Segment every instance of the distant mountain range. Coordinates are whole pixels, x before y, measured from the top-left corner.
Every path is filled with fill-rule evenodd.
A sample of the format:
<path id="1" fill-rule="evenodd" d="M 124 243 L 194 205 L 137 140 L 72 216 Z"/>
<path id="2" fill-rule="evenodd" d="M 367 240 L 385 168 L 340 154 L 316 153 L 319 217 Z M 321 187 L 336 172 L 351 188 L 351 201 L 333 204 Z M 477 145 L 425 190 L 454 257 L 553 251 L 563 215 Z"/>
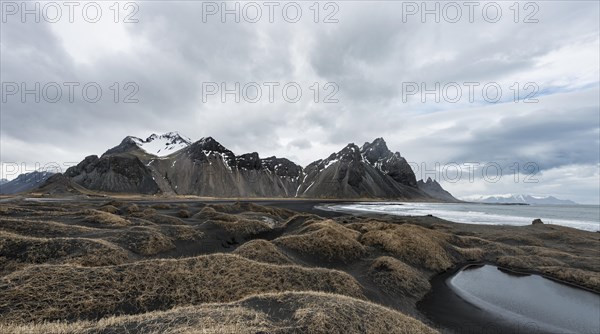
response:
<path id="1" fill-rule="evenodd" d="M 10 181 L 3 179 L 0 182 L 0 194 L 9 194 L 22 192 L 27 191 L 34 189 L 43 185 L 48 178 L 54 174 L 54 173 L 47 171 L 33 171 L 35 172 L 25 173 L 20 175 L 14 179 Z"/>
<path id="2" fill-rule="evenodd" d="M 521 195 L 509 194 L 504 194 L 502 195 L 478 195 L 463 197 L 462 199 L 466 201 L 486 203 L 513 204 L 540 204 L 563 205 L 569 205 L 578 204 L 570 200 L 564 200 L 558 199 L 552 196 Z"/>
<path id="3" fill-rule="evenodd" d="M 70 192 L 82 189 L 102 192 L 144 194 L 189 195 L 224 198 L 248 197 L 293 198 L 335 198 L 354 199 L 365 198 L 436 201 L 459 201 L 446 192 L 436 181 L 418 182 L 410 166 L 400 153 L 390 151 L 382 137 L 358 146 L 352 143 L 324 159 L 318 159 L 304 168 L 285 158 L 272 157 L 262 158 L 255 152 L 237 155 L 211 137 L 206 137 L 194 142 L 175 131 L 161 135 L 154 134 L 145 139 L 129 136 L 123 139 L 119 145 L 109 149 L 102 156 L 91 155 L 65 172 L 63 178 L 54 178 L 50 180 L 60 181 L 62 191 L 66 186 L 66 182 L 73 182 L 68 188 Z"/>

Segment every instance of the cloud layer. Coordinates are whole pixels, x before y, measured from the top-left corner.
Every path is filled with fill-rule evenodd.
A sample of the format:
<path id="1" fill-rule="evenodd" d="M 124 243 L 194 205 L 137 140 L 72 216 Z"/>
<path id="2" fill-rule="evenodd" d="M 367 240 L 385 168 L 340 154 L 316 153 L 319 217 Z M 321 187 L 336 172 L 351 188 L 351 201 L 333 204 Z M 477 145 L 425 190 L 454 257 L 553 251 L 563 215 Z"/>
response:
<path id="1" fill-rule="evenodd" d="M 518 16 L 508 3 L 500 2 L 502 14 L 496 23 L 487 22 L 495 8 L 483 14 L 484 3 L 475 7 L 472 24 L 462 3 L 462 15 L 456 24 L 447 22 L 453 12 L 441 13 L 439 24 L 433 16 L 407 15 L 407 2 L 335 2 L 336 7 L 319 6 L 318 15 L 308 2 L 299 2 L 303 12 L 297 23 L 289 23 L 281 10 L 287 3 L 274 7 L 273 23 L 268 21 L 267 7 L 260 3 L 264 15 L 255 23 L 249 23 L 241 11 L 239 24 L 231 14 L 223 24 L 220 15 L 208 15 L 204 23 L 202 2 L 137 2 L 136 23 L 123 23 L 130 10 L 122 7 L 116 24 L 113 10 L 103 3 L 101 20 L 89 24 L 76 8 L 73 24 L 63 15 L 58 23 L 36 22 L 31 15 L 23 23 L 19 14 L 6 16 L 1 31 L 1 61 L 3 93 L 8 89 L 4 83 L 25 83 L 28 88 L 53 82 L 63 86 L 63 95 L 57 103 L 36 102 L 31 94 L 23 104 L 20 94 L 7 96 L 0 115 L 0 150 L 4 176 L 7 164 L 17 163 L 33 170 L 35 162 L 65 164 L 80 161 L 85 155 L 102 153 L 128 135 L 143 137 L 155 132 L 179 131 L 194 139 L 211 135 L 238 154 L 254 150 L 264 155 L 285 156 L 303 165 L 338 150 L 349 142 L 361 143 L 383 136 L 391 149 L 400 151 L 408 160 L 420 165 L 478 162 L 482 165 L 495 161 L 505 169 L 533 161 L 539 168 L 537 184 L 517 182 L 489 183 L 478 174 L 474 182 L 441 182 L 457 195 L 517 192 L 558 195 L 585 203 L 598 203 L 600 113 L 598 2 L 537 2 L 538 8 L 520 7 Z M 218 94 L 202 98 L 206 82 L 225 83 L 228 89 L 254 82 L 262 87 L 262 96 L 256 104 L 229 95 L 224 104 Z M 102 99 L 94 104 L 81 98 L 81 88 L 92 81 L 102 88 Z M 298 83 L 303 95 L 296 104 L 283 100 L 281 89 L 287 83 Z M 448 89 L 435 100 L 435 95 L 407 94 L 408 86 L 433 90 L 437 84 Z M 501 88 L 502 96 L 493 104 L 481 89 L 488 83 Z M 73 103 L 67 99 L 64 83 L 77 82 Z M 271 104 L 266 83 L 277 83 Z M 123 99 L 133 91 L 138 103 L 123 103 Z M 114 103 L 115 82 L 119 83 L 119 103 Z M 471 97 L 465 83 L 477 83 Z M 452 102 L 457 86 L 462 88 L 460 97 Z M 338 103 L 322 103 L 329 94 Z M 524 23 L 528 15 L 538 23 Z M 314 83 L 319 83 L 317 104 Z M 256 96 L 251 86 L 246 97 Z M 338 23 L 323 23 L 326 17 Z M 516 90 L 520 100 L 514 103 Z"/>

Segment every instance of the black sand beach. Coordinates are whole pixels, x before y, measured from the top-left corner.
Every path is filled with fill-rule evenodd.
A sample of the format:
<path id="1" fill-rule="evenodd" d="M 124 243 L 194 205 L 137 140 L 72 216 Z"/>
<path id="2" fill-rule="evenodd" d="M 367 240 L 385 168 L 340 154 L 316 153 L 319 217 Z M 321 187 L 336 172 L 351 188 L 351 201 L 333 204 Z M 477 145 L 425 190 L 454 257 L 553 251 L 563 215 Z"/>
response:
<path id="1" fill-rule="evenodd" d="M 303 200 L 217 200 L 133 198 L 66 199 L 50 202 L 19 199 L 0 203 L 0 260 L 2 267 L 0 286 L 0 332 L 51 332 L 51 327 L 38 324 L 44 321 L 71 321 L 55 328 L 66 331 L 83 328 L 89 332 L 104 331 L 112 327 L 96 320 L 117 315 L 114 325 L 140 326 L 151 332 L 159 332 L 176 325 L 170 322 L 182 312 L 160 313 L 182 306 L 190 306 L 195 315 L 194 324 L 209 329 L 212 323 L 235 322 L 242 332 L 298 332 L 313 328 L 315 332 L 377 332 L 406 333 L 461 332 L 465 329 L 495 328 L 501 332 L 511 329 L 492 315 L 479 311 L 455 296 L 438 289 L 444 278 L 468 263 L 489 263 L 509 269 L 537 273 L 600 292 L 599 234 L 554 225 L 510 226 L 485 226 L 453 223 L 430 216 L 418 217 L 348 214 L 321 210 L 314 207 L 339 201 Z M 272 297 L 288 300 L 279 307 L 299 308 L 306 303 L 342 303 L 347 311 L 362 312 L 359 323 L 348 322 L 344 315 L 323 313 L 327 320 L 323 323 L 289 313 L 285 315 L 273 312 Z M 241 300 L 236 309 L 266 317 L 264 328 L 223 307 Z M 460 322 L 444 317 L 444 308 L 452 308 L 451 316 L 460 318 Z M 263 296 L 260 302 L 243 299 L 254 295 Z M 321 314 L 320 306 L 313 306 L 311 316 Z M 310 291 L 320 291 L 329 295 L 312 295 Z M 338 295 L 354 298 L 340 301 Z M 302 295 L 286 294 L 290 289 Z M 90 304 L 80 304 L 86 300 L 95 300 Z"/>

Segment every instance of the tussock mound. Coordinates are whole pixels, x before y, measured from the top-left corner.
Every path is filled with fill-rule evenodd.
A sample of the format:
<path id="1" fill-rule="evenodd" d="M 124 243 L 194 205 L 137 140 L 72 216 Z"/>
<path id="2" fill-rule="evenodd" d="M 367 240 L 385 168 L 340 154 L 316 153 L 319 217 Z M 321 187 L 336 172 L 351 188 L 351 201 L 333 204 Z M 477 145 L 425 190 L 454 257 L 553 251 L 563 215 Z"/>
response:
<path id="1" fill-rule="evenodd" d="M 80 238 L 57 238 L 49 239 L 43 238 L 27 237 L 0 231 L 0 268 L 0 272 L 6 273 L 17 269 L 27 264 L 56 263 L 67 264 L 72 264 L 84 266 L 99 266 L 121 264 L 126 262 L 128 258 L 127 253 L 119 247 L 103 240 L 96 240 Z"/>
<path id="2" fill-rule="evenodd" d="M 409 224 L 401 225 L 389 225 L 383 230 L 373 230 L 364 234 L 360 239 L 363 244 L 371 246 L 377 246 L 406 262 L 435 271 L 440 271 L 449 268 L 453 265 L 450 254 L 446 251 L 447 243 L 445 234 L 441 232 Z"/>
<path id="3" fill-rule="evenodd" d="M 156 203 L 151 205 L 151 208 L 158 210 L 166 210 L 171 209 L 171 205 L 167 203 Z"/>
<path id="4" fill-rule="evenodd" d="M 360 233 L 347 228 L 331 220 L 326 220 L 322 221 L 308 221 L 303 229 L 303 234 L 287 236 L 278 238 L 273 241 L 276 245 L 304 254 L 312 256 L 322 260 L 347 262 L 362 256 L 365 252 L 365 248 L 361 243 L 357 241 Z"/>
<path id="5" fill-rule="evenodd" d="M 98 210 L 106 212 L 113 214 L 117 214 L 119 213 L 119 209 L 116 207 L 112 205 L 106 205 L 99 207 Z"/>
<path id="6" fill-rule="evenodd" d="M 283 264 L 291 264 L 294 262 L 285 255 L 274 245 L 269 241 L 257 239 L 258 240 L 253 240 L 246 243 L 237 248 L 233 253 L 237 254 L 243 257 L 260 262 L 276 264 L 282 265 Z"/>
<path id="7" fill-rule="evenodd" d="M 511 246 L 498 242 L 491 241 L 477 237 L 469 236 L 460 236 L 451 238 L 452 242 L 455 246 L 456 250 L 467 259 L 469 256 L 473 256 L 477 257 L 477 249 L 483 250 L 486 256 L 493 258 L 506 255 L 524 255 L 525 253 L 523 250 L 517 247 Z"/>
<path id="8" fill-rule="evenodd" d="M 502 266 L 511 269 L 529 271 L 534 270 L 557 279 L 573 283 L 593 290 L 599 293 L 600 289 L 600 275 L 596 272 L 588 270 L 575 268 L 569 268 L 562 262 L 554 258 L 533 255 L 529 256 L 502 256 L 497 259 L 497 263 Z M 597 259 L 588 259 L 588 261 L 597 262 Z"/>
<path id="9" fill-rule="evenodd" d="M 235 220 L 235 216 L 216 211 L 215 209 L 209 206 L 205 206 L 202 210 L 192 216 L 193 218 L 201 220 L 210 220 L 208 219 L 214 220 L 233 221 Z"/>
<path id="10" fill-rule="evenodd" d="M 3 216 L 7 216 L 12 214 L 25 213 L 30 213 L 34 211 L 32 210 L 21 207 L 7 204 L 3 204 L 1 205 L 0 206 L 0 215 Z"/>
<path id="11" fill-rule="evenodd" d="M 47 220 L 29 219 L 13 218 L 3 217 L 0 221 L 0 229 L 24 235 L 36 237 L 60 237 L 73 236 L 102 230 L 96 228 L 72 225 Z"/>
<path id="12" fill-rule="evenodd" d="M 135 329 L 136 332 L 152 334 L 167 333 L 243 333 L 304 333 L 327 334 L 368 333 L 411 334 L 432 334 L 437 332 L 419 321 L 403 314 L 372 303 L 348 297 L 332 294 L 312 292 L 285 292 L 276 294 L 270 293 L 249 297 L 236 302 L 223 304 L 207 304 L 198 306 L 179 308 L 164 312 L 154 312 L 142 315 L 112 317 L 95 322 L 56 323 L 16 326 L 0 326 L 0 331 L 18 334 L 50 334 L 70 332 L 87 333 L 110 333 L 119 332 L 125 329 Z"/>
<path id="13" fill-rule="evenodd" d="M 166 215 L 153 213 L 149 213 L 151 214 L 143 214 L 140 218 L 147 220 L 156 224 L 163 225 L 187 225 L 182 220 L 176 217 L 174 217 Z"/>
<path id="14" fill-rule="evenodd" d="M 242 214 L 234 215 L 215 211 L 212 207 L 207 206 L 193 216 L 193 218 L 203 220 L 211 223 L 223 229 L 229 233 L 234 234 L 242 238 L 247 238 L 273 229 L 275 224 L 271 221 L 257 217 L 248 218 Z"/>
<path id="15" fill-rule="evenodd" d="M 181 209 L 178 213 L 178 216 L 181 218 L 190 218 L 192 216 L 190 212 L 191 211 L 189 211 L 185 209 Z"/>
<path id="16" fill-rule="evenodd" d="M 117 235 L 107 239 L 113 242 L 119 244 L 135 253 L 146 256 L 155 255 L 175 248 L 175 246 L 170 238 L 162 233 L 154 229 L 146 227 L 133 227 L 126 230 L 119 231 Z"/>
<path id="17" fill-rule="evenodd" d="M 320 291 L 337 293 L 355 297 L 363 297 L 361 285 L 348 274 L 335 270 L 274 265 L 256 262 L 234 255 L 217 254 L 177 260 L 151 260 L 122 265 L 90 268 L 65 265 L 41 265 L 29 267 L 0 278 L 0 311 L 4 322 L 20 322 L 67 319 L 94 319 L 106 315 L 139 313 L 156 310 L 165 310 L 176 306 L 191 305 L 212 302 L 227 302 L 237 300 L 250 295 L 271 292 L 294 291 Z"/>
<path id="18" fill-rule="evenodd" d="M 459 255 L 463 260 L 470 261 L 480 261 L 484 260 L 485 254 L 484 250 L 480 248 L 465 248 L 453 246 L 453 248 Z"/>
<path id="19" fill-rule="evenodd" d="M 117 215 L 107 212 L 89 209 L 84 211 L 84 216 L 85 214 L 84 222 L 95 225 L 99 227 L 120 227 L 133 225 L 130 221 L 123 218 Z"/>
<path id="20" fill-rule="evenodd" d="M 200 240 L 204 237 L 204 233 L 197 228 L 192 226 L 168 225 L 160 225 L 152 228 L 157 230 L 174 240 L 182 240 L 187 241 Z"/>
<path id="21" fill-rule="evenodd" d="M 570 268 L 566 268 L 561 266 L 562 267 L 546 267 L 540 268 L 542 273 L 561 280 L 568 282 L 572 282 L 584 287 L 591 289 L 597 292 L 600 292 L 600 275 L 596 272 L 586 270 Z"/>
<path id="22" fill-rule="evenodd" d="M 230 221 L 216 220 L 211 222 L 219 226 L 228 232 L 243 237 L 241 238 L 246 238 L 265 232 L 272 230 L 271 224 L 263 221 L 244 219 L 240 219 Z"/>
<path id="23" fill-rule="evenodd" d="M 424 275 L 417 270 L 401 261 L 391 257 L 385 256 L 376 259 L 369 269 L 369 277 L 386 293 L 394 295 L 408 295 L 421 298 L 420 297 L 424 296 L 431 287 L 427 279 L 425 279 Z"/>

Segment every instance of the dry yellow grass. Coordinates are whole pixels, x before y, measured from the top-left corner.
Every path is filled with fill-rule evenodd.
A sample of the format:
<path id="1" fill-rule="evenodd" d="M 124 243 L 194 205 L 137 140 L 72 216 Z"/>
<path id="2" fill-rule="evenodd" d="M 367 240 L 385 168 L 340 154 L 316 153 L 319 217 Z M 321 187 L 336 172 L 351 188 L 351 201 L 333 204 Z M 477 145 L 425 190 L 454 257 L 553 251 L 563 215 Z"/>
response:
<path id="1" fill-rule="evenodd" d="M 135 253 L 146 256 L 155 255 L 175 248 L 172 239 L 160 232 L 154 229 L 146 227 L 139 227 L 135 226 L 123 231 L 119 231 L 115 236 L 109 237 L 107 239 L 128 249 Z"/>
<path id="2" fill-rule="evenodd" d="M 161 214 L 151 213 L 145 213 L 141 215 L 140 214 L 140 218 L 147 220 L 156 224 L 163 225 L 187 225 L 182 220 L 176 217 Z"/>
<path id="3" fill-rule="evenodd" d="M 197 227 L 185 225 L 162 225 L 151 228 L 154 229 L 165 235 L 175 241 L 176 240 L 192 241 L 194 240 L 198 241 L 204 238 L 204 233 L 197 228 Z"/>
<path id="4" fill-rule="evenodd" d="M 192 215 L 189 210 L 183 209 L 182 209 L 178 211 L 178 216 L 181 218 L 190 218 Z"/>
<path id="5" fill-rule="evenodd" d="M 401 313 L 366 301 L 339 295 L 315 292 L 286 292 L 282 293 L 269 293 L 247 297 L 236 302 L 216 304 L 205 304 L 198 306 L 177 308 L 167 311 L 152 312 L 141 315 L 111 317 L 95 321 L 81 321 L 73 323 L 38 323 L 19 325 L 0 324 L 0 333 L 23 334 L 101 333 L 126 332 L 135 332 L 151 334 L 174 333 L 182 334 L 201 333 L 226 334 L 239 333 L 299 333 L 332 334 L 363 333 L 410 334 L 432 334 L 437 332 L 419 321 Z"/>
<path id="6" fill-rule="evenodd" d="M 299 332 L 332 333 L 342 332 L 405 333 L 419 332 L 423 328 L 410 326 L 394 312 L 369 303 L 349 301 L 344 297 L 302 292 L 298 294 L 287 292 L 317 290 L 364 298 L 360 282 L 380 291 L 369 295 L 375 302 L 386 302 L 371 296 L 389 295 L 411 304 L 429 289 L 428 279 L 447 268 L 470 261 L 484 261 L 512 269 L 535 272 L 600 291 L 600 242 L 597 234 L 555 226 L 501 227 L 454 224 L 431 218 L 377 218 L 343 217 L 333 220 L 245 203 L 188 205 L 202 210 L 186 221 L 173 216 L 186 208 L 177 204 L 140 205 L 111 201 L 100 206 L 96 203 L 15 203 L 0 205 L 0 265 L 4 275 L 0 280 L 0 332 L 23 333 L 119 331 L 189 333 Z M 180 256 L 217 251 L 227 237 L 242 244 L 231 254 L 218 254 L 167 261 L 159 257 Z M 291 265 L 294 261 L 338 268 L 351 272 L 358 280 L 341 271 Z M 79 321 L 73 324 L 40 322 L 59 319 Z M 154 312 L 186 305 L 196 306 L 165 312 Z M 250 239 L 274 237 L 280 233 L 280 237 L 272 241 Z M 120 314 L 139 314 L 133 316 L 113 317 Z M 9 320 L 23 325 L 8 325 Z M 96 322 L 101 315 L 109 318 Z"/>
<path id="7" fill-rule="evenodd" d="M 67 236 L 72 236 L 99 231 L 97 228 L 73 225 L 53 221 L 46 219 L 42 220 L 38 219 L 3 217 L 0 220 L 0 229 L 11 232 L 28 236 L 47 237 L 53 237 L 58 236 L 62 237 Z"/>
<path id="8" fill-rule="evenodd" d="M 171 208 L 171 205 L 167 203 L 156 203 L 151 205 L 151 208 L 158 210 L 167 210 Z"/>
<path id="9" fill-rule="evenodd" d="M 246 243 L 237 248 L 234 252 L 236 254 L 255 261 L 276 264 L 291 264 L 294 262 L 284 254 L 274 245 L 270 242 L 265 240 L 257 239 L 259 240 L 253 240 Z"/>
<path id="10" fill-rule="evenodd" d="M 95 225 L 98 227 L 120 227 L 133 225 L 130 221 L 123 218 L 117 215 L 107 212 L 89 209 L 84 211 L 84 216 L 85 214 L 84 222 Z"/>
<path id="11" fill-rule="evenodd" d="M 569 267 L 563 262 L 554 258 L 535 255 L 529 256 L 502 256 L 497 259 L 497 264 L 510 269 L 528 271 L 535 271 L 556 279 L 582 286 L 595 291 L 600 291 L 600 272 Z"/>
<path id="12" fill-rule="evenodd" d="M 587 288 L 593 290 L 597 292 L 600 291 L 600 273 L 586 270 L 570 268 L 566 268 L 563 266 L 560 267 L 548 267 L 540 268 L 540 271 L 544 274 L 562 281 L 573 283 Z"/>
<path id="13" fill-rule="evenodd" d="M 119 213 L 119 209 L 116 207 L 112 205 L 104 205 L 100 207 L 99 206 L 98 210 L 114 214 L 118 214 Z"/>
<path id="14" fill-rule="evenodd" d="M 312 220 L 307 222 L 305 226 L 298 235 L 291 235 L 278 238 L 272 242 L 279 246 L 303 254 L 313 256 L 320 259 L 330 261 L 340 261 L 347 262 L 358 258 L 365 254 L 365 247 L 357 240 L 360 233 L 345 227 L 331 220 L 317 221 Z"/>
<path id="15" fill-rule="evenodd" d="M 288 218 L 292 216 L 297 213 L 290 210 L 279 208 L 263 206 L 252 203 L 246 202 L 237 202 L 233 204 L 213 204 L 207 205 L 207 208 L 211 208 L 218 212 L 226 213 L 231 214 L 237 214 L 245 212 L 261 213 L 269 215 L 280 218 Z"/>
<path id="16" fill-rule="evenodd" d="M 365 245 L 381 247 L 385 251 L 399 258 L 405 262 L 436 271 L 440 271 L 451 267 L 453 263 L 450 255 L 445 248 L 447 245 L 445 234 L 437 231 L 409 224 L 393 225 L 382 230 L 372 230 L 362 235 L 360 241 Z"/>
<path id="17" fill-rule="evenodd" d="M 263 221 L 245 219 L 241 218 L 236 218 L 231 221 L 223 220 L 215 220 L 211 222 L 219 226 L 225 230 L 230 233 L 239 235 L 243 238 L 251 237 L 260 233 L 269 231 L 273 228 L 269 224 Z"/>
<path id="18" fill-rule="evenodd" d="M 4 321 L 22 322 L 67 319 L 93 319 L 100 316 L 128 313 L 141 313 L 154 310 L 164 310 L 177 306 L 192 305 L 210 302 L 229 302 L 254 294 L 295 290 L 331 292 L 363 298 L 362 288 L 356 280 L 346 273 L 327 269 L 312 269 L 295 266 L 282 266 L 256 262 L 234 255 L 216 254 L 177 260 L 149 260 L 115 266 L 95 267 L 77 267 L 66 265 L 41 265 L 28 267 L 3 277 L 0 281 L 0 311 Z"/>
<path id="19" fill-rule="evenodd" d="M 122 248 L 103 240 L 97 240 L 82 238 L 53 238 L 49 239 L 23 236 L 6 232 L 0 231 L 0 272 L 5 274 L 18 269 L 26 265 L 48 263 L 60 263 L 87 266 L 100 266 L 120 264 L 125 263 L 128 259 L 127 253 Z"/>
<path id="20" fill-rule="evenodd" d="M 463 260 L 470 261 L 483 261 L 485 257 L 485 252 L 483 249 L 479 248 L 464 248 L 455 246 L 451 246 L 459 255 Z"/>
<path id="21" fill-rule="evenodd" d="M 369 270 L 369 275 L 376 285 L 380 287 L 386 293 L 398 296 L 408 295 L 416 297 L 421 297 L 425 295 L 431 287 L 428 281 L 421 272 L 399 260 L 392 257 L 385 256 L 375 259 Z"/>

